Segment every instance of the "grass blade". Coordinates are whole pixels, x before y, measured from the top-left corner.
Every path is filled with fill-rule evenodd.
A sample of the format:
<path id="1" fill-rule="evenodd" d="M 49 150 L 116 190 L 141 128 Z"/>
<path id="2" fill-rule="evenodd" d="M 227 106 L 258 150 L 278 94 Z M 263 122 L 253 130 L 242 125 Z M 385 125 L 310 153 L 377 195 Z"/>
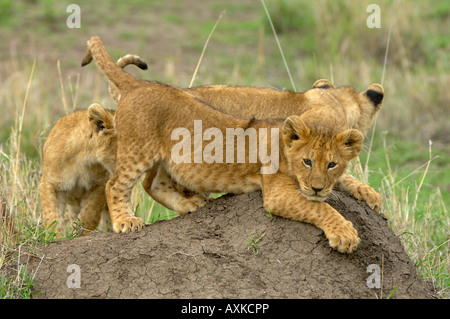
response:
<path id="1" fill-rule="evenodd" d="M 287 62 L 280 43 L 275 29 L 271 18 L 265 3 L 264 0 L 261 0 L 263 6 L 269 22 L 272 30 L 278 47 L 284 63 L 286 69 L 292 85 L 294 91 L 297 91 L 292 77 L 291 73 L 287 64 Z"/>
<path id="2" fill-rule="evenodd" d="M 215 30 L 218 24 L 225 13 L 225 11 L 223 11 L 217 20 L 210 33 L 204 45 L 203 49 L 196 67 L 190 83 L 188 88 L 192 87 L 193 84 L 195 80 L 198 70 L 203 59 L 203 57 L 209 42 L 211 37 Z"/>

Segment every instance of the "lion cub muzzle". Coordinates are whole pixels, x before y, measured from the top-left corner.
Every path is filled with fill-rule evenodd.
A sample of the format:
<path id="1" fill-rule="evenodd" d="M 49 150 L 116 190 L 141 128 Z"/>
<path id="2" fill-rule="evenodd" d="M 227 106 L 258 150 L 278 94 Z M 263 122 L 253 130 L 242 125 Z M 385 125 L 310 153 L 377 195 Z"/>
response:
<path id="1" fill-rule="evenodd" d="M 316 184 L 302 185 L 302 184 L 299 180 L 300 190 L 303 196 L 305 196 L 308 200 L 315 201 L 325 201 L 331 192 L 332 188 L 332 187 L 327 186 L 327 187 L 323 186 L 325 185 L 319 186 Z"/>

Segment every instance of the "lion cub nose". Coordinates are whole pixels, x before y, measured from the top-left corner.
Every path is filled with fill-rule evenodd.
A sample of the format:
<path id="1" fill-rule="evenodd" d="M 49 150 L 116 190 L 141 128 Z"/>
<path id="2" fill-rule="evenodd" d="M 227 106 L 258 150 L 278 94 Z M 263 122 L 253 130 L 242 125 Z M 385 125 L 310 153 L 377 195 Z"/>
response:
<path id="1" fill-rule="evenodd" d="M 320 191 L 324 190 L 323 189 L 323 187 L 321 188 L 317 188 L 312 186 L 313 192 L 314 190 L 317 195 Z"/>

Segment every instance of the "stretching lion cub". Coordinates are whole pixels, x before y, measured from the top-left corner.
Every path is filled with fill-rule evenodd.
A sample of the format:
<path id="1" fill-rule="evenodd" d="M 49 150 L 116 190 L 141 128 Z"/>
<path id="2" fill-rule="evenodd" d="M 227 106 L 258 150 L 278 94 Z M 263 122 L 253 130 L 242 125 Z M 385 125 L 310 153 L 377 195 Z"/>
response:
<path id="1" fill-rule="evenodd" d="M 330 81 L 323 79 L 315 82 L 311 90 L 301 93 L 265 88 L 241 86 L 215 85 L 200 86 L 184 89 L 204 102 L 225 113 L 241 117 L 261 119 L 268 118 L 286 118 L 292 115 L 300 115 L 313 109 L 317 112 L 317 109 L 330 103 L 334 104 L 339 116 L 345 119 L 348 129 L 352 128 L 360 131 L 365 135 L 371 127 L 377 112 L 381 109 L 383 97 L 383 88 L 376 84 L 370 86 L 361 93 L 349 86 L 335 87 Z M 204 196 L 200 195 L 186 196 L 188 190 L 177 185 L 163 168 L 158 166 L 151 170 L 146 176 L 143 182 L 143 187 L 151 197 L 166 207 L 182 213 L 193 211 L 205 203 Z M 337 182 L 337 187 L 348 192 L 358 199 L 363 200 L 373 209 L 377 211 L 381 209 L 382 201 L 381 195 L 368 185 L 359 182 L 345 173 Z M 109 81 L 110 87 L 114 87 L 113 82 Z"/>
<path id="2" fill-rule="evenodd" d="M 64 213 L 68 210 L 73 221 L 79 218 L 81 223 L 85 230 L 84 234 L 97 228 L 101 217 L 106 225 L 109 218 L 109 213 L 106 206 L 105 185 L 115 167 L 116 137 L 114 122 L 114 111 L 104 109 L 101 105 L 94 103 L 86 110 L 79 110 L 62 117 L 53 127 L 44 145 L 43 168 L 43 174 L 40 184 L 40 190 L 43 214 L 47 229 L 56 221 L 58 222 L 55 232 L 57 237 L 62 237 L 64 233 Z M 142 69 L 146 69 L 146 64 L 138 56 L 128 55 L 117 61 L 118 68 L 122 68 L 129 64 L 134 64 Z M 118 91 L 113 85 L 110 90 L 117 103 L 121 97 Z"/>
<path id="3" fill-rule="evenodd" d="M 321 112 L 320 107 L 325 107 L 325 113 L 329 104 L 334 104 L 335 110 L 339 112 L 338 116 L 344 118 L 347 124 L 347 128 L 359 129 L 364 135 L 368 132 L 378 111 L 382 108 L 383 92 L 382 87 L 376 84 L 370 85 L 367 89 L 360 93 L 348 86 L 336 87 L 328 80 L 323 79 L 315 82 L 312 89 L 302 93 L 265 88 L 238 86 L 216 85 L 208 85 L 184 89 L 204 102 L 214 106 L 218 110 L 240 117 L 261 119 L 268 118 L 286 118 L 291 115 L 300 115 L 306 112 Z M 200 195 L 186 196 L 187 190 L 174 182 L 163 168 L 158 165 L 148 172 L 143 182 L 143 186 L 147 193 L 154 199 L 165 206 L 178 212 L 183 213 L 194 211 L 205 203 L 204 196 Z M 345 173 L 336 183 L 337 187 L 348 192 L 358 199 L 363 200 L 374 210 L 380 210 L 382 203 L 381 195 L 368 185 L 362 184 Z M 110 80 L 110 87 L 114 85 Z"/>
<path id="4" fill-rule="evenodd" d="M 315 82 L 312 89 L 302 93 L 298 93 L 267 88 L 219 85 L 208 85 L 185 89 L 199 99 L 226 113 L 241 117 L 261 119 L 268 118 L 286 118 L 291 115 L 300 115 L 306 112 L 321 112 L 319 108 L 324 107 L 326 112 L 329 104 L 333 104 L 338 116 L 344 118 L 347 124 L 347 128 L 354 128 L 366 134 L 370 128 L 378 111 L 382 108 L 383 90 L 381 86 L 373 84 L 361 93 L 349 86 L 335 87 L 330 81 L 322 79 Z M 204 197 L 197 195 L 186 197 L 186 190 L 180 187 L 170 177 L 163 167 L 157 166 L 148 173 L 143 182 L 143 187 L 152 198 L 169 208 L 182 213 L 193 211 L 204 204 Z M 348 175 L 344 174 L 337 182 L 337 187 L 348 192 L 358 199 L 363 200 L 374 210 L 380 210 L 382 203 L 381 195 L 368 185 L 359 182 Z M 110 81 L 110 87 L 115 85 Z"/>
<path id="5" fill-rule="evenodd" d="M 114 83 L 121 94 L 115 117 L 117 136 L 117 152 L 115 172 L 106 185 L 106 195 L 114 232 L 124 232 L 140 230 L 143 226 L 142 220 L 134 215 L 130 208 L 130 198 L 131 190 L 143 174 L 158 165 L 163 166 L 173 180 L 190 190 L 200 193 L 222 192 L 238 193 L 262 190 L 265 208 L 273 214 L 314 224 L 323 230 L 331 246 L 341 252 L 354 252 L 360 240 L 352 224 L 324 201 L 330 193 L 335 183 L 345 171 L 349 161 L 359 155 L 364 137 L 357 129 L 347 129 L 345 121 L 334 108 L 335 104 L 332 99 L 327 109 L 321 108 L 321 112 L 306 112 L 300 116 L 291 116 L 284 120 L 246 120 L 223 113 L 200 101 L 188 92 L 163 83 L 138 80 L 115 65 L 107 53 L 98 37 L 92 37 L 88 43 L 88 51 L 82 65 L 86 65 L 94 58 L 100 71 Z M 249 143 L 244 143 L 244 149 L 235 143 L 228 149 L 230 144 L 227 138 L 229 132 L 255 130 L 257 147 L 252 149 Z M 215 136 L 213 147 L 198 142 L 199 129 L 201 136 Z M 177 136 L 195 136 L 183 145 L 182 160 L 178 157 L 180 148 Z M 240 162 L 239 158 L 243 153 L 248 162 Z M 268 156 L 274 161 L 268 163 Z"/>
<path id="6" fill-rule="evenodd" d="M 366 134 L 370 128 L 377 112 L 381 109 L 383 96 L 383 88 L 377 84 L 370 85 L 365 91 L 359 93 L 352 88 L 347 86 L 337 88 L 330 82 L 326 80 L 319 80 L 314 84 L 312 89 L 302 93 L 297 93 L 265 88 L 218 85 L 201 86 L 185 90 L 201 100 L 226 113 L 241 117 L 261 119 L 266 118 L 286 118 L 291 115 L 301 115 L 307 112 L 326 117 L 330 105 L 333 105 L 337 117 L 345 120 L 348 129 L 353 128 Z M 143 182 L 144 188 L 150 196 L 167 207 L 180 212 L 191 211 L 204 204 L 199 198 L 195 197 L 191 200 L 185 199 L 180 201 L 184 193 L 170 177 L 163 167 L 157 166 L 149 172 Z M 339 188 L 348 192 L 358 199 L 363 200 L 373 209 L 377 211 L 381 208 L 382 201 L 381 195 L 368 185 L 363 184 L 344 173 L 335 185 Z"/>

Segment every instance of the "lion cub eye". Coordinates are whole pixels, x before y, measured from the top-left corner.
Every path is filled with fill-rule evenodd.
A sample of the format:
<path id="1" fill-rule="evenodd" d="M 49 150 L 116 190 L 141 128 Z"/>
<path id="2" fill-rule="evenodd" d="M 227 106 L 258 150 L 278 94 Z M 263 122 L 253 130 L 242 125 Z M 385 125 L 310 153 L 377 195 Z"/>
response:
<path id="1" fill-rule="evenodd" d="M 304 166 L 305 165 L 309 167 L 313 166 L 312 165 L 312 161 L 309 159 L 303 159 Z"/>
<path id="2" fill-rule="evenodd" d="M 336 167 L 337 163 L 333 162 L 330 162 L 327 167 L 328 169 L 332 169 L 332 168 Z"/>

